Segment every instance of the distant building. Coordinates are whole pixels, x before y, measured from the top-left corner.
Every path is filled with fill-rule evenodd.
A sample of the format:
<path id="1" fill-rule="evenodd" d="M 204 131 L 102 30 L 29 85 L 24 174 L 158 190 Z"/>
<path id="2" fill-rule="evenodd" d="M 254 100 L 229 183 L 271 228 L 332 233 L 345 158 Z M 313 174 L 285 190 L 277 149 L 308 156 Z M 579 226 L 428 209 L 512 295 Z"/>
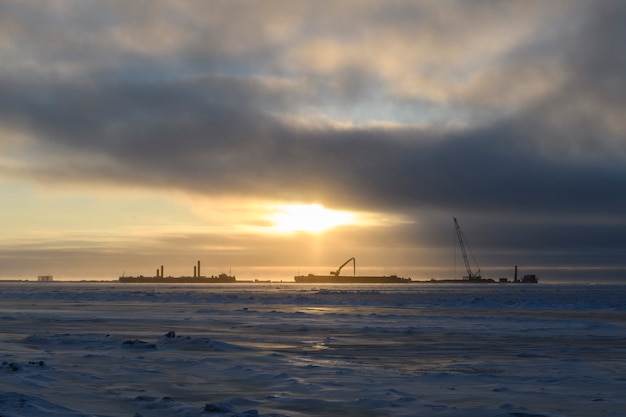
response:
<path id="1" fill-rule="evenodd" d="M 53 276 L 51 275 L 42 275 L 38 276 L 38 281 L 42 282 L 46 282 L 53 281 Z"/>
<path id="2" fill-rule="evenodd" d="M 533 275 L 524 275 L 522 282 L 525 283 L 538 283 L 538 279 L 537 279 L 536 275 L 532 274 Z"/>

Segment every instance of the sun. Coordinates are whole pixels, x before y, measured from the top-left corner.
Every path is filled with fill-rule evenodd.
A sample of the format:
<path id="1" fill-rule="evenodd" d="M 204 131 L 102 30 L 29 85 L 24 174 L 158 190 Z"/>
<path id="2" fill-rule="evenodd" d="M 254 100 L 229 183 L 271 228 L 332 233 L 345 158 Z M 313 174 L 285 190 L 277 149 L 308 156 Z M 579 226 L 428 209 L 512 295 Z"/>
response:
<path id="1" fill-rule="evenodd" d="M 282 205 L 276 208 L 275 213 L 270 216 L 270 220 L 273 224 L 274 231 L 286 233 L 300 232 L 319 233 L 341 225 L 350 224 L 354 219 L 355 215 L 347 212 L 327 209 L 320 204 L 295 204 L 293 205 Z"/>

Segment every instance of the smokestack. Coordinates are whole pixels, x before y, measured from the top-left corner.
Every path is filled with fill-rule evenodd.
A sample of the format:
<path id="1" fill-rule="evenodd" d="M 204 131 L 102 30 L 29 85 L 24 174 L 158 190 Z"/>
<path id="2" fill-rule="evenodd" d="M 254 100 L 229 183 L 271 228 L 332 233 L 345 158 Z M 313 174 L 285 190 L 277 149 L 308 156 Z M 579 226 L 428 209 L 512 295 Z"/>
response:
<path id="1" fill-rule="evenodd" d="M 516 283 L 518 280 L 518 269 L 517 265 L 515 265 L 515 269 L 514 280 Z"/>
<path id="2" fill-rule="evenodd" d="M 156 272 L 156 277 L 159 277 L 159 270 L 157 267 Z"/>
<path id="3" fill-rule="evenodd" d="M 160 270 L 160 276 L 163 277 L 164 277 L 164 267 L 165 266 L 161 265 Z"/>
<path id="4" fill-rule="evenodd" d="M 199 277 L 201 276 L 200 267 L 200 262 L 198 259 L 197 264 L 197 276 Z"/>
<path id="5" fill-rule="evenodd" d="M 198 267 L 194 266 L 194 274 L 193 276 L 194 278 L 197 277 L 197 268 Z"/>

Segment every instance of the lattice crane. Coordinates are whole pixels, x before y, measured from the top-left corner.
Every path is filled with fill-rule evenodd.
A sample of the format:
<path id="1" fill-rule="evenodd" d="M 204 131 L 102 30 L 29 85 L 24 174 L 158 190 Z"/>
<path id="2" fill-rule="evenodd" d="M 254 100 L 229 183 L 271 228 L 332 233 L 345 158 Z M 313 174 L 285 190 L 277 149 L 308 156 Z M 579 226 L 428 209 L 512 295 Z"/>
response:
<path id="1" fill-rule="evenodd" d="M 474 273 L 471 268 L 469 260 L 467 255 L 463 237 L 463 234 L 456 218 L 453 218 L 455 226 L 456 234 L 458 238 L 463 258 L 467 272 L 467 279 L 472 280 L 480 280 L 481 278 L 480 268 L 478 267 L 477 272 Z M 475 260 L 472 255 L 475 263 L 477 264 Z"/>

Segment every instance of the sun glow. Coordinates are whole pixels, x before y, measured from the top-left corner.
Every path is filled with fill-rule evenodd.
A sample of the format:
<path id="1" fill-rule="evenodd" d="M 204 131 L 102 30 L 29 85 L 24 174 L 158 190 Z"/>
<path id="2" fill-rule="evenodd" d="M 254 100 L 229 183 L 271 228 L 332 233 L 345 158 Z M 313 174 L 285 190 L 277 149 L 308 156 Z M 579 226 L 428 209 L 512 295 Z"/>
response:
<path id="1" fill-rule="evenodd" d="M 326 209 L 321 204 L 311 204 L 309 205 L 300 204 L 296 205 L 287 205 L 278 207 L 275 213 L 269 217 L 275 230 L 284 233 L 300 232 L 319 233 L 331 229 L 335 227 L 353 222 L 355 215 L 347 212 Z"/>

